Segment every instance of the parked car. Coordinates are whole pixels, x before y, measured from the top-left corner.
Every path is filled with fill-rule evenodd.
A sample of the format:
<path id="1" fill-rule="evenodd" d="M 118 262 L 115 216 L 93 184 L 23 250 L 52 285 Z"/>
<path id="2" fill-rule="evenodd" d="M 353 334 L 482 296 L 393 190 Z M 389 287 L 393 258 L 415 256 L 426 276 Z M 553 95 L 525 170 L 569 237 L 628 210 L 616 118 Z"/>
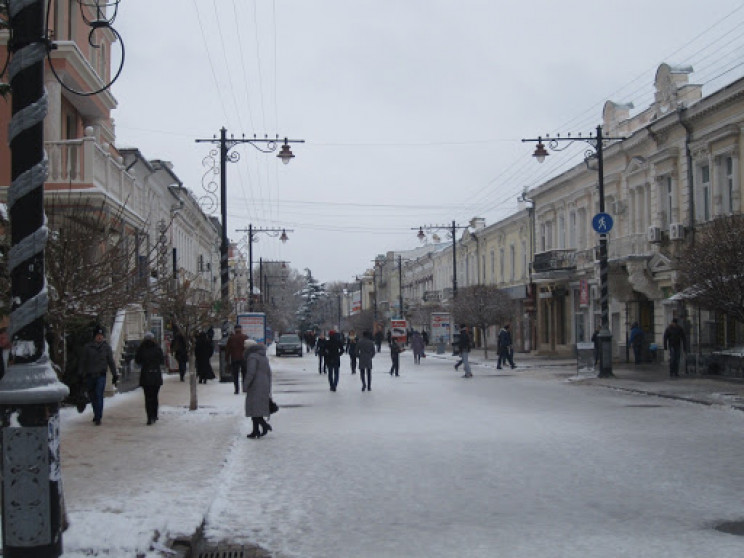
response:
<path id="1" fill-rule="evenodd" d="M 275 352 L 276 356 L 281 356 L 287 354 L 293 354 L 301 357 L 303 354 L 302 343 L 298 335 L 294 334 L 282 334 L 277 338 L 275 343 L 276 347 Z"/>

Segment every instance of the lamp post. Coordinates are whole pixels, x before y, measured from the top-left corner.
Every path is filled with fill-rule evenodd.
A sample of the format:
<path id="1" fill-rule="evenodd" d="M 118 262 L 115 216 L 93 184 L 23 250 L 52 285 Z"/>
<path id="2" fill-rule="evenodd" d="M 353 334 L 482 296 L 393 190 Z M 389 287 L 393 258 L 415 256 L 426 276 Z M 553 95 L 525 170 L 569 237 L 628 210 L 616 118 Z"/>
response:
<path id="1" fill-rule="evenodd" d="M 237 163 L 240 159 L 240 154 L 230 150 L 238 144 L 249 144 L 262 153 L 274 153 L 279 146 L 279 138 L 272 139 L 268 138 L 242 138 L 227 137 L 227 129 L 222 126 L 219 138 L 214 137 L 210 139 L 196 139 L 196 143 L 210 143 L 219 145 L 219 153 L 220 167 L 218 172 L 220 176 L 220 201 L 222 228 L 222 236 L 220 248 L 221 296 L 224 305 L 228 303 L 229 293 L 228 237 L 227 232 L 227 162 Z M 304 143 L 304 140 L 290 140 L 285 138 L 278 156 L 284 164 L 288 164 L 294 156 L 290 148 L 289 143 Z M 217 150 L 213 150 L 209 155 L 218 155 Z"/>
<path id="2" fill-rule="evenodd" d="M 248 229 L 236 229 L 237 232 L 248 232 L 249 256 L 249 311 L 253 312 L 253 290 L 252 249 L 252 245 L 254 241 L 254 237 L 259 233 L 265 233 L 270 236 L 277 237 L 277 235 L 284 244 L 288 240 L 287 229 L 281 228 L 256 228 L 251 225 L 249 225 Z M 291 228 L 288 232 L 294 232 Z"/>
<path id="3" fill-rule="evenodd" d="M 404 320 L 403 306 L 402 283 L 402 256 L 398 254 L 398 270 L 399 292 L 399 308 L 400 318 Z"/>
<path id="4" fill-rule="evenodd" d="M 562 151 L 576 141 L 584 141 L 595 149 L 585 152 L 585 161 L 588 165 L 590 160 L 596 158 L 597 162 L 599 199 L 599 214 L 593 219 L 602 225 L 595 225 L 595 229 L 600 235 L 599 241 L 600 247 L 600 279 L 601 301 L 601 328 L 598 336 L 600 341 L 600 366 L 599 377 L 612 377 L 612 336 L 609 326 L 608 258 L 607 251 L 607 233 L 611 230 L 612 222 L 611 217 L 605 213 L 604 179 L 603 156 L 604 141 L 624 140 L 624 137 L 603 137 L 601 125 L 596 127 L 596 135 L 572 137 L 565 137 L 545 138 L 549 148 L 554 151 Z M 522 139 L 522 142 L 536 142 L 537 146 L 533 155 L 541 164 L 549 154 L 544 145 L 542 136 L 535 139 Z M 568 142 L 566 146 L 561 147 L 559 142 Z"/>
<path id="5" fill-rule="evenodd" d="M 267 301 L 267 299 L 264 295 L 264 289 L 268 290 L 268 278 L 275 278 L 279 277 L 284 279 L 287 277 L 284 275 L 272 275 L 268 276 L 264 275 L 263 270 L 263 264 L 281 264 L 281 269 L 286 269 L 286 264 L 288 264 L 288 261 L 269 260 L 263 260 L 263 258 L 259 258 L 259 289 L 261 293 L 261 300 L 264 305 Z"/>
<path id="6" fill-rule="evenodd" d="M 427 225 L 419 227 L 417 235 L 418 239 L 423 242 L 426 237 L 425 231 L 444 230 L 448 230 L 452 238 L 453 264 L 452 284 L 453 298 L 456 298 L 457 294 L 457 274 L 456 239 L 456 231 L 459 229 L 467 229 L 468 225 L 457 225 L 454 219 L 450 225 Z M 412 228 L 411 230 L 416 230 L 416 228 Z"/>

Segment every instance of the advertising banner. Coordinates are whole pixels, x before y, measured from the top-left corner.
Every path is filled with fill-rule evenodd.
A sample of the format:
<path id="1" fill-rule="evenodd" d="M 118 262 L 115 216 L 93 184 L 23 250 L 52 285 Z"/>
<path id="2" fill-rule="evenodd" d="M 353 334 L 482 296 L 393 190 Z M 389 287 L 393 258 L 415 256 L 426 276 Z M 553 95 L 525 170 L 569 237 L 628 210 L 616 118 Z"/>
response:
<path id="1" fill-rule="evenodd" d="M 392 338 L 396 339 L 399 344 L 405 344 L 407 341 L 407 320 L 391 320 L 391 334 Z"/>
<path id="2" fill-rule="evenodd" d="M 237 319 L 237 324 L 241 325 L 243 334 L 259 343 L 266 343 L 266 317 L 264 313 L 256 312 L 254 313 L 248 313 L 238 314 Z"/>
<path id="3" fill-rule="evenodd" d="M 351 315 L 359 314 L 361 311 L 361 291 L 356 291 L 351 293 L 351 307 L 350 311 Z"/>
<path id="4" fill-rule="evenodd" d="M 449 313 L 432 313 L 431 318 L 432 322 L 431 327 L 432 334 L 430 339 L 432 343 L 443 343 L 446 345 L 451 342 L 451 318 Z"/>

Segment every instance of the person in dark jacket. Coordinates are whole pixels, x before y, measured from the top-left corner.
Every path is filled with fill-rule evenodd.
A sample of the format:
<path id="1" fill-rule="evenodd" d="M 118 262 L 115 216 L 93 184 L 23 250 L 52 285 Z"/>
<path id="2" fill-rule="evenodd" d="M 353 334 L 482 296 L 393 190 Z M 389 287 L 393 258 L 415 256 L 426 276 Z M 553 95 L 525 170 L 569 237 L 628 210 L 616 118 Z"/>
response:
<path id="1" fill-rule="evenodd" d="M 210 361 L 214 351 L 213 343 L 205 332 L 201 332 L 196 336 L 195 349 L 195 362 L 196 370 L 199 382 L 206 384 L 208 379 L 214 379 L 215 377 Z"/>
<path id="2" fill-rule="evenodd" d="M 423 338 L 419 332 L 415 331 L 412 334 L 411 343 L 411 347 L 413 352 L 415 364 L 420 364 L 421 358 L 423 356 L 425 356 L 425 344 Z"/>
<path id="3" fill-rule="evenodd" d="M 497 364 L 497 369 L 500 369 L 508 362 L 513 370 L 516 366 L 513 360 L 513 350 L 511 333 L 510 328 L 510 324 L 505 324 L 499 333 L 498 340 L 499 356 Z"/>
<path id="4" fill-rule="evenodd" d="M 272 382 L 272 374 L 269 361 L 266 355 L 266 345 L 258 343 L 248 338 L 244 343 L 245 350 L 244 355 L 246 362 L 246 372 L 243 384 L 243 390 L 246 394 L 245 403 L 245 416 L 252 418 L 252 432 L 246 436 L 252 439 L 256 439 L 264 436 L 273 429 L 263 418 L 270 415 L 270 405 Z"/>
<path id="5" fill-rule="evenodd" d="M 687 354 L 688 350 L 688 344 L 686 335 L 684 330 L 678 323 L 677 318 L 673 318 L 672 321 L 666 329 L 663 338 L 665 350 L 669 349 L 669 364 L 670 376 L 675 377 L 679 376 L 679 362 L 682 348 Z"/>
<path id="6" fill-rule="evenodd" d="M 323 357 L 328 373 L 329 386 L 331 391 L 336 392 L 339 379 L 340 357 L 344 352 L 342 336 L 331 329 L 327 340 L 324 345 L 323 353 Z"/>
<path id="7" fill-rule="evenodd" d="M 637 322 L 633 322 L 630 332 L 629 341 L 632 347 L 634 355 L 635 364 L 639 366 L 642 362 L 642 352 L 645 336 L 643 330 Z"/>
<path id="8" fill-rule="evenodd" d="M 357 345 L 358 341 L 354 330 L 351 330 L 347 338 L 346 347 L 346 351 L 350 359 L 351 371 L 352 375 L 356 373 L 357 363 Z"/>
<path id="9" fill-rule="evenodd" d="M 139 385 L 143 388 L 145 401 L 145 406 L 147 417 L 147 425 L 151 425 L 158 420 L 158 396 L 160 388 L 163 383 L 162 374 L 162 367 L 165 361 L 163 352 L 159 345 L 154 341 L 154 334 L 151 332 L 147 332 L 135 355 L 135 362 L 141 367 Z"/>
<path id="10" fill-rule="evenodd" d="M 390 343 L 390 347 L 391 361 L 392 363 L 390 371 L 390 375 L 399 376 L 399 356 L 403 349 L 398 343 L 396 338 L 392 337 Z"/>
<path id="11" fill-rule="evenodd" d="M 318 368 L 319 374 L 326 373 L 327 369 L 326 364 L 324 360 L 325 352 L 325 345 L 327 341 L 324 334 L 321 332 L 315 342 L 315 353 L 318 358 Z"/>
<path id="12" fill-rule="evenodd" d="M 178 329 L 174 327 L 174 335 L 170 345 L 171 353 L 176 359 L 178 364 L 180 381 L 184 382 L 185 373 L 188 360 L 188 349 L 185 337 Z"/>
<path id="13" fill-rule="evenodd" d="M 85 384 L 94 413 L 93 421 L 97 426 L 101 424 L 103 408 L 103 398 L 106 382 L 107 369 L 111 371 L 113 385 L 117 385 L 118 379 L 111 346 L 105 340 L 105 330 L 99 326 L 94 329 L 94 340 L 85 345 L 80 358 L 78 371 Z"/>
<path id="14" fill-rule="evenodd" d="M 371 380 L 372 360 L 376 353 L 376 348 L 370 331 L 365 330 L 357 345 L 357 350 L 360 375 L 362 382 L 362 391 L 371 391 Z"/>
<path id="15" fill-rule="evenodd" d="M 465 373 L 462 378 L 471 378 L 472 374 L 469 362 L 469 355 L 471 344 L 470 336 L 466 326 L 462 326 L 460 332 L 458 340 L 458 346 L 462 365 L 463 365 Z"/>
<path id="16" fill-rule="evenodd" d="M 248 337 L 242 331 L 242 326 L 238 324 L 234 327 L 234 332 L 229 336 L 225 346 L 226 359 L 230 366 L 234 385 L 234 393 L 239 394 L 240 379 L 245 376 L 246 368 L 246 363 L 244 357 L 244 344 Z"/>

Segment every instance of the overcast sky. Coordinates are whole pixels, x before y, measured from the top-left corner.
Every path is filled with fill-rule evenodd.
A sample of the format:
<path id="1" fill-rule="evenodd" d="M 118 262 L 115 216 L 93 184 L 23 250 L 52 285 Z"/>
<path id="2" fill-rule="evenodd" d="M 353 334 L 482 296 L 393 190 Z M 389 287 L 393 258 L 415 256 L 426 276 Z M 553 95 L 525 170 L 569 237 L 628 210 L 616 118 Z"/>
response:
<path id="1" fill-rule="evenodd" d="M 422 225 L 464 224 L 477 215 L 491 224 L 516 211 L 516 198 L 525 187 L 534 187 L 571 164 L 557 155 L 539 167 L 530 156 L 534 147 L 519 140 L 547 133 L 592 132 L 600 122 L 604 101 L 633 102 L 638 113 L 652 103 L 654 73 L 661 62 L 693 65 L 692 82 L 703 84 L 706 95 L 744 74 L 744 3 L 737 0 L 681 0 L 578 1 L 408 0 L 127 0 L 121 3 L 114 27 L 122 35 L 126 54 L 123 72 L 112 88 L 120 107 L 114 112 L 118 146 L 138 147 L 146 158 L 173 161 L 175 173 L 197 197 L 204 195 L 204 161 L 212 146 L 194 140 L 216 136 L 224 125 L 230 135 L 304 139 L 291 147 L 296 157 L 286 167 L 272 154 L 262 154 L 248 144 L 234 147 L 241 161 L 228 165 L 228 233 L 232 241 L 242 241 L 247 226 L 292 229 L 288 243 L 258 233 L 253 259 L 286 260 L 298 271 L 308 267 L 320 281 L 352 281 L 369 267 L 376 254 L 419 246 L 414 229 Z"/>

